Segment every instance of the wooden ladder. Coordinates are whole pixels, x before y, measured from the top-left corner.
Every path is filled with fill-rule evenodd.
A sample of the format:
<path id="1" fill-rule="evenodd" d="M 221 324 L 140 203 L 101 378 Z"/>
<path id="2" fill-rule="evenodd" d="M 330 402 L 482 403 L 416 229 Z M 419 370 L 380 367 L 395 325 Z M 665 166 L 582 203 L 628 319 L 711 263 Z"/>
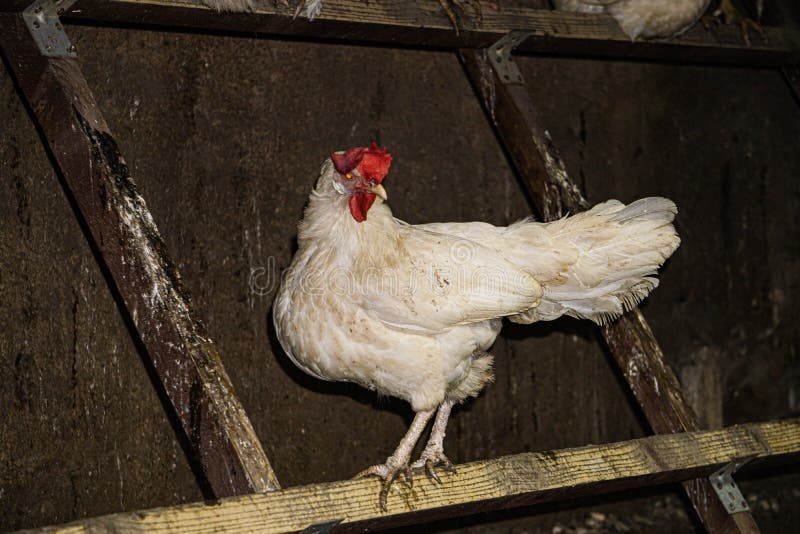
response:
<path id="1" fill-rule="evenodd" d="M 63 527 L 68 530 L 146 527 L 153 530 L 202 530 L 211 525 L 233 531 L 259 530 L 273 532 L 316 528 L 315 532 L 359 528 L 382 528 L 481 511 L 669 482 L 681 482 L 708 532 L 758 532 L 745 503 L 732 514 L 716 495 L 708 475 L 722 467 L 751 459 L 794 460 L 800 451 L 800 421 L 788 421 L 741 426 L 712 432 L 699 432 L 697 418 L 684 400 L 679 383 L 640 311 L 634 310 L 601 330 L 609 348 L 656 436 L 615 444 L 513 456 L 461 465 L 442 487 L 416 487 L 413 499 L 390 497 L 388 515 L 378 509 L 376 480 L 345 481 L 282 490 L 249 420 L 237 398 L 218 353 L 182 287 L 180 276 L 82 73 L 69 40 L 36 41 L 31 16 L 57 34 L 61 29 L 60 20 L 109 24 L 142 24 L 410 46 L 456 50 L 537 211 L 545 221 L 588 208 L 538 119 L 535 105 L 521 76 L 508 78 L 495 65 L 509 61 L 508 50 L 494 45 L 517 28 L 534 28 L 516 43 L 522 52 L 763 65 L 795 69 L 798 57 L 780 28 L 767 28 L 768 41 L 744 48 L 736 30 L 722 27 L 715 37 L 697 28 L 670 42 L 631 44 L 611 18 L 511 7 L 500 13 L 485 13 L 479 22 L 465 18 L 461 32 L 455 33 L 435 1 L 364 3 L 357 0 L 326 0 L 323 14 L 313 22 L 293 18 L 293 10 L 264 1 L 253 14 L 214 13 L 193 0 L 64 0 L 9 0 L 0 5 L 0 46 L 88 239 L 119 303 L 151 362 L 157 387 L 166 393 L 168 411 L 179 421 L 191 462 L 198 465 L 214 498 L 240 496 L 217 505 L 198 504 L 91 519 Z"/>

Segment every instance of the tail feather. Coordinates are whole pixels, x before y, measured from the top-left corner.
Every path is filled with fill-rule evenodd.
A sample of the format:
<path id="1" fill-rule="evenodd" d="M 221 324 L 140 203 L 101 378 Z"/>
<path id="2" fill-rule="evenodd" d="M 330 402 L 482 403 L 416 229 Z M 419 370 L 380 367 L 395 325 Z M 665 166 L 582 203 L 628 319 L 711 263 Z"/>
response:
<path id="1" fill-rule="evenodd" d="M 604 202 L 585 212 L 543 225 L 538 225 L 536 242 L 542 242 L 541 231 L 543 227 L 552 241 L 554 253 L 547 259 L 538 258 L 531 262 L 545 267 L 543 272 L 532 272 L 542 283 L 544 294 L 540 306 L 510 318 L 513 322 L 528 323 L 540 320 L 550 320 L 565 315 L 591 320 L 599 324 L 605 324 L 637 305 L 658 285 L 657 270 L 679 245 L 680 241 L 672 222 L 677 212 L 675 204 L 668 199 L 655 197 L 641 199 L 626 206 L 615 200 Z M 531 223 L 518 223 L 514 231 L 524 235 L 527 231 L 524 226 Z M 553 272 L 553 264 L 561 266 L 558 273 Z M 568 257 L 568 262 L 556 261 Z"/>

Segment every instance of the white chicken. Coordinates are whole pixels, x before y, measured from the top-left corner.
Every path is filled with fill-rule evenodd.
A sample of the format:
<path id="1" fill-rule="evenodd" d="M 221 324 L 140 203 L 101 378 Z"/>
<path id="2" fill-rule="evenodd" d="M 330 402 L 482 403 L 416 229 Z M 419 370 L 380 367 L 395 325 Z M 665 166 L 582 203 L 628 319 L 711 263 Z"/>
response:
<path id="1" fill-rule="evenodd" d="M 560 10 L 589 13 L 608 13 L 613 16 L 623 30 L 632 40 L 673 37 L 683 32 L 696 23 L 711 4 L 711 0 L 552 0 L 555 8 Z M 720 0 L 719 7 L 714 14 L 715 17 L 722 17 L 726 23 L 741 23 L 744 38 L 749 42 L 747 31 L 748 26 L 762 33 L 760 25 L 742 16 L 732 3 L 732 0 Z"/>
<path id="2" fill-rule="evenodd" d="M 390 167 L 391 155 L 373 145 L 335 153 L 324 162 L 299 227 L 299 247 L 277 293 L 273 311 L 278 340 L 292 361 L 307 373 L 323 380 L 348 381 L 408 401 L 416 414 L 407 433 L 387 461 L 364 470 L 360 475 L 376 475 L 384 479 L 379 503 L 385 511 L 389 488 L 400 473 L 410 481 L 409 459 L 414 446 L 438 408 L 429 441 L 413 467 L 424 467 L 431 478 L 440 482 L 435 467 L 452 467 L 442 448 L 446 425 L 453 405 L 478 394 L 492 378 L 492 356 L 487 352 L 500 332 L 502 316 L 516 323 L 530 323 L 568 315 L 604 324 L 635 305 L 657 286 L 656 270 L 680 244 L 672 222 L 677 210 L 673 202 L 663 198 L 645 198 L 627 206 L 613 199 L 581 213 L 548 224 L 525 219 L 504 228 L 481 222 L 410 225 L 393 217 L 382 182 Z"/>

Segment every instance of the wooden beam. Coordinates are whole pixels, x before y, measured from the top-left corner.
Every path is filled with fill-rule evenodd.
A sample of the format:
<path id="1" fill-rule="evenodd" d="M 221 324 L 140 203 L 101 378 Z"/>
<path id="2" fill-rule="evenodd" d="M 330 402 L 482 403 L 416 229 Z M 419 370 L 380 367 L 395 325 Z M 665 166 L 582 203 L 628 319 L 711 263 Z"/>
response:
<path id="1" fill-rule="evenodd" d="M 214 344 L 195 315 L 178 273 L 147 207 L 131 179 L 128 168 L 75 59 L 45 58 L 39 52 L 20 15 L 0 12 L 0 48 L 40 130 L 51 157 L 63 179 L 63 184 L 101 264 L 108 271 L 113 290 L 119 294 L 121 308 L 133 324 L 152 364 L 153 372 L 166 394 L 188 442 L 214 494 L 219 497 L 276 489 L 278 483 L 251 424 L 237 398 Z"/>
<path id="2" fill-rule="evenodd" d="M 521 454 L 459 465 L 453 474 L 442 474 L 442 484 L 436 484 L 417 471 L 413 489 L 398 483 L 390 493 L 387 513 L 381 512 L 377 497 L 381 481 L 371 478 L 303 486 L 262 494 L 231 498 L 212 503 L 198 503 L 83 520 L 47 531 L 67 533 L 138 532 L 252 532 L 273 533 L 303 530 L 316 525 L 333 525 L 336 532 L 351 532 L 421 523 L 444 517 L 451 518 L 475 513 L 674 482 L 696 477 L 706 477 L 719 468 L 738 459 L 755 456 L 753 465 L 768 459 L 771 464 L 798 460 L 800 449 L 800 419 L 744 425 L 721 430 L 656 436 L 623 442 L 570 449 Z"/>
<path id="3" fill-rule="evenodd" d="M 664 355 L 642 313 L 636 309 L 615 322 L 603 327 L 602 332 L 611 353 L 632 390 L 654 432 L 666 433 L 698 430 L 697 418 L 685 400 L 679 383 L 674 372 L 666 361 Z M 720 502 L 707 479 L 696 479 L 683 482 L 684 489 L 704 525 L 709 532 L 735 532 L 750 533 L 759 531 L 751 514 L 746 512 L 729 515 Z"/>
<path id="4" fill-rule="evenodd" d="M 676 38 L 666 41 L 645 41 L 632 43 L 610 16 L 573 13 L 502 5 L 499 10 L 484 9 L 480 22 L 468 13 L 463 14 L 461 31 L 456 34 L 437 0 L 386 0 L 367 2 L 360 0 L 325 0 L 320 16 L 313 21 L 295 15 L 295 10 L 272 0 L 255 0 L 256 10 L 252 13 L 216 13 L 205 6 L 198 0 L 78 0 L 64 15 L 66 22 L 146 25 L 278 36 L 388 45 L 450 49 L 487 47 L 514 28 L 532 30 L 534 34 L 520 47 L 519 52 L 553 55 L 609 57 L 775 66 L 797 63 L 798 51 L 791 45 L 791 35 L 784 29 L 773 27 L 766 28 L 767 42 L 756 38 L 751 46 L 746 46 L 739 27 L 725 26 L 710 31 L 698 25 Z M 0 10 L 18 11 L 29 5 L 31 0 L 5 0 Z"/>
<path id="5" fill-rule="evenodd" d="M 788 66 L 782 69 L 782 72 L 790 89 L 798 104 L 800 105 L 800 64 L 796 65 Z"/>
<path id="6" fill-rule="evenodd" d="M 569 179 L 564 164 L 539 119 L 536 108 L 524 83 L 503 84 L 490 64 L 487 51 L 463 50 L 461 56 L 467 73 L 480 97 L 486 111 L 508 152 L 536 209 L 545 221 L 555 220 L 567 214 L 587 209 L 589 204 L 575 184 Z M 633 392 L 654 432 L 660 434 L 699 430 L 696 417 L 686 402 L 675 374 L 669 366 L 652 332 L 640 311 L 636 309 L 601 329 L 609 349 Z M 707 479 L 684 482 L 684 487 L 703 523 L 710 532 L 758 532 L 751 515 L 744 512 L 733 518 L 724 510 Z"/>

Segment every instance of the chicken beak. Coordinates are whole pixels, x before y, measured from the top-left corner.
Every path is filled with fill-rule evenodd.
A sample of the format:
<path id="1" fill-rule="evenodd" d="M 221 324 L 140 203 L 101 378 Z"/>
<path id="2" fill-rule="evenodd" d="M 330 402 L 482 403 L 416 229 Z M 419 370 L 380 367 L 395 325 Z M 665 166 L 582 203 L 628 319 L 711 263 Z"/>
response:
<path id="1" fill-rule="evenodd" d="M 367 190 L 380 197 L 385 201 L 389 198 L 386 191 L 384 187 L 380 184 L 377 184 L 374 186 Z"/>

